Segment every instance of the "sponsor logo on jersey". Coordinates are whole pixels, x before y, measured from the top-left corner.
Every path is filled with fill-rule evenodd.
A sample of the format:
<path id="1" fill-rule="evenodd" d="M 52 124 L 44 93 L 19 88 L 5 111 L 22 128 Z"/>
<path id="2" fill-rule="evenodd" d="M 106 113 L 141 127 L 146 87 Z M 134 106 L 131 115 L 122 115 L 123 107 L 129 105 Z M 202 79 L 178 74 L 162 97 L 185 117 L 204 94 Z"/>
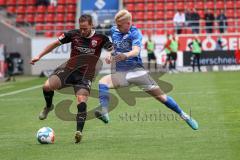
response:
<path id="1" fill-rule="evenodd" d="M 92 47 L 96 47 L 97 45 L 97 41 L 96 40 L 92 40 L 91 43 Z"/>
<path id="2" fill-rule="evenodd" d="M 82 47 L 78 47 L 74 48 L 76 49 L 81 53 L 90 54 L 94 54 L 95 53 L 95 49 Z"/>

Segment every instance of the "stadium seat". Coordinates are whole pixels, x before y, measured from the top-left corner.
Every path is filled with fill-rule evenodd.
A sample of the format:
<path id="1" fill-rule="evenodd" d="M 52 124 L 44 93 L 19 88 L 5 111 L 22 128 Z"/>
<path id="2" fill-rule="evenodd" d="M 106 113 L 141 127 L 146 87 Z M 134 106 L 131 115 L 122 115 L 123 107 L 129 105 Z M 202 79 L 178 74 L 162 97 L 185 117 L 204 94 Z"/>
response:
<path id="1" fill-rule="evenodd" d="M 135 20 L 143 20 L 144 18 L 144 12 L 136 12 Z"/>
<path id="2" fill-rule="evenodd" d="M 204 14 L 205 14 L 204 10 L 199 10 L 197 11 L 201 19 L 204 19 Z"/>
<path id="3" fill-rule="evenodd" d="M 51 5 L 50 4 L 47 8 L 47 12 L 50 13 L 55 13 L 55 6 Z"/>
<path id="4" fill-rule="evenodd" d="M 173 11 L 167 11 L 165 14 L 165 16 L 166 20 L 170 20 L 171 19 L 172 20 L 175 14 Z"/>
<path id="5" fill-rule="evenodd" d="M 227 10 L 226 11 L 226 17 L 231 18 L 235 18 L 235 13 L 233 9 L 229 9 Z"/>
<path id="6" fill-rule="evenodd" d="M 226 2 L 226 7 L 227 9 L 234 8 L 235 5 L 233 1 L 229 0 L 227 1 Z"/>
<path id="7" fill-rule="evenodd" d="M 6 8 L 8 14 L 15 14 L 16 8 L 12 6 L 7 6 L 7 10 Z"/>
<path id="8" fill-rule="evenodd" d="M 76 3 L 76 0 L 66 0 L 66 4 L 72 4 L 76 5 L 77 1 Z"/>
<path id="9" fill-rule="evenodd" d="M 185 6 L 183 2 L 178 2 L 176 5 L 176 10 L 184 10 L 185 8 Z"/>
<path id="10" fill-rule="evenodd" d="M 15 6 L 16 4 L 16 0 L 7 0 L 6 3 L 7 6 Z"/>
<path id="11" fill-rule="evenodd" d="M 27 0 L 26 3 L 28 5 L 35 5 L 36 4 L 36 0 Z"/>
<path id="12" fill-rule="evenodd" d="M 240 10 L 239 8 L 236 12 L 236 15 L 238 19 L 240 18 Z M 240 26 L 240 25 L 239 24 L 239 26 Z M 239 21 L 239 22 L 240 22 L 240 21 Z"/>
<path id="13" fill-rule="evenodd" d="M 165 33 L 166 32 L 162 29 L 157 29 L 155 33 L 158 35 L 164 35 Z"/>
<path id="14" fill-rule="evenodd" d="M 35 6 L 28 6 L 26 9 L 25 13 L 28 14 L 32 14 L 36 12 L 36 10 Z"/>
<path id="15" fill-rule="evenodd" d="M 155 10 L 156 10 L 157 13 L 159 10 L 164 10 L 164 3 L 157 3 L 156 6 Z"/>
<path id="16" fill-rule="evenodd" d="M 26 5 L 26 0 L 17 0 L 17 4 L 16 2 L 17 6 L 22 5 Z"/>
<path id="17" fill-rule="evenodd" d="M 144 3 L 145 0 L 134 0 L 135 3 L 141 2 L 139 3 Z"/>
<path id="18" fill-rule="evenodd" d="M 54 29 L 55 24 L 51 23 L 48 23 L 44 25 L 44 30 L 49 31 L 53 31 Z"/>
<path id="19" fill-rule="evenodd" d="M 74 5 L 67 5 L 67 13 L 75 13 L 76 11 L 76 6 Z"/>
<path id="20" fill-rule="evenodd" d="M 25 20 L 27 23 L 34 24 L 35 20 L 34 17 L 35 19 L 35 15 L 31 14 L 26 14 Z"/>
<path id="21" fill-rule="evenodd" d="M 37 6 L 37 13 L 45 13 L 46 9 L 46 7 L 44 6 Z"/>
<path id="22" fill-rule="evenodd" d="M 47 37 L 53 37 L 54 35 L 54 33 L 50 31 L 48 31 L 44 33 L 44 36 Z"/>
<path id="23" fill-rule="evenodd" d="M 142 21 L 138 21 L 140 22 L 133 25 L 140 29 L 144 28 L 144 26 Z"/>
<path id="24" fill-rule="evenodd" d="M 159 12 L 155 12 L 154 16 L 155 15 L 154 19 L 155 17 L 155 20 L 164 20 L 164 12 L 162 11 L 157 11 Z"/>
<path id="25" fill-rule="evenodd" d="M 154 12 L 148 11 L 150 12 L 145 13 L 145 15 L 144 19 L 147 20 L 154 20 Z"/>
<path id="26" fill-rule="evenodd" d="M 214 9 L 214 5 L 215 6 L 213 1 L 207 1 L 205 4 L 205 9 Z"/>
<path id="27" fill-rule="evenodd" d="M 67 23 L 65 27 L 66 30 L 70 30 L 75 29 L 75 24 L 73 23 Z"/>
<path id="28" fill-rule="evenodd" d="M 75 15 L 70 13 L 69 12 L 66 16 L 66 21 L 69 22 L 75 22 Z"/>
<path id="29" fill-rule="evenodd" d="M 236 7 L 239 11 L 240 7 L 240 0 L 237 0 L 236 3 Z"/>
<path id="30" fill-rule="evenodd" d="M 60 31 L 64 30 L 64 23 L 57 23 L 55 26 L 56 31 L 57 30 L 62 30 Z"/>
<path id="31" fill-rule="evenodd" d="M 137 11 L 144 11 L 144 3 L 139 3 L 135 4 L 134 10 Z"/>
<path id="32" fill-rule="evenodd" d="M 0 6 L 4 7 L 6 4 L 6 0 L 0 0 Z"/>
<path id="33" fill-rule="evenodd" d="M 35 22 L 38 23 L 44 23 L 44 14 L 37 14 L 35 18 Z"/>
<path id="34" fill-rule="evenodd" d="M 146 9 L 148 11 L 154 11 L 154 3 L 148 3 Z"/>
<path id="35" fill-rule="evenodd" d="M 57 5 L 56 10 L 57 13 L 65 13 L 65 6 L 61 5 Z"/>
<path id="36" fill-rule="evenodd" d="M 26 10 L 25 6 L 19 6 L 17 7 L 16 8 L 16 13 L 19 14 L 24 14 Z"/>
<path id="37" fill-rule="evenodd" d="M 170 11 L 168 10 L 174 10 L 174 3 L 172 2 L 167 2 L 169 3 L 165 4 L 166 10 Z"/>
<path id="38" fill-rule="evenodd" d="M 45 18 L 45 22 L 49 23 L 53 23 L 54 22 L 54 18 L 55 18 L 54 14 L 47 14 Z"/>
<path id="39" fill-rule="evenodd" d="M 44 28 L 44 24 L 36 24 L 35 27 L 36 32 L 43 32 Z"/>
<path id="40" fill-rule="evenodd" d="M 194 8 L 194 3 L 192 2 L 188 2 L 186 6 L 186 8 Z"/>
<path id="41" fill-rule="evenodd" d="M 217 1 L 216 4 L 216 9 L 224 9 L 224 2 L 222 1 Z"/>
<path id="42" fill-rule="evenodd" d="M 18 14 L 16 17 L 16 23 L 24 23 L 24 15 L 22 14 Z"/>
<path id="43" fill-rule="evenodd" d="M 64 14 L 56 14 L 55 22 L 64 22 Z"/>
<path id="44" fill-rule="evenodd" d="M 200 9 L 204 9 L 204 5 L 203 1 L 198 1 L 195 3 L 195 7 L 198 11 Z"/>
<path id="45" fill-rule="evenodd" d="M 57 3 L 59 5 L 65 5 L 67 0 L 58 0 Z"/>
<path id="46" fill-rule="evenodd" d="M 130 11 L 130 12 L 134 10 L 134 5 L 132 4 L 126 4 L 125 7 L 126 9 Z"/>

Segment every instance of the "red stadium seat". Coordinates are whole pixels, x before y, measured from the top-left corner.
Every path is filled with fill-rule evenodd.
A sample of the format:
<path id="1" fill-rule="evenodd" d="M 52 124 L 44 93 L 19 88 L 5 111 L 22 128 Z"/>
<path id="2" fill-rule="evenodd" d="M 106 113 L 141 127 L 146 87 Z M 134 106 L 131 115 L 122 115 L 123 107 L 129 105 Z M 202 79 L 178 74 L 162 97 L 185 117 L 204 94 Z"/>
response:
<path id="1" fill-rule="evenodd" d="M 155 12 L 155 18 L 154 16 L 155 20 L 164 20 L 164 12 L 162 11 L 157 11 L 159 12 Z"/>
<path id="2" fill-rule="evenodd" d="M 185 8 L 185 6 L 183 2 L 178 2 L 176 6 L 176 9 L 179 10 L 184 10 Z"/>
<path id="3" fill-rule="evenodd" d="M 15 7 L 16 3 L 16 0 L 7 0 L 6 3 L 7 6 L 13 6 L 14 5 Z"/>
<path id="4" fill-rule="evenodd" d="M 164 3 L 157 3 L 156 6 L 155 11 L 156 9 L 156 12 L 160 10 L 164 10 Z"/>
<path id="5" fill-rule="evenodd" d="M 239 8 L 236 12 L 237 19 L 238 18 L 240 18 L 240 10 Z M 240 21 L 239 20 L 239 22 L 240 22 Z M 240 26 L 240 25 L 239 24 L 239 26 Z"/>
<path id="6" fill-rule="evenodd" d="M 135 20 L 143 20 L 144 18 L 144 12 L 136 12 Z"/>
<path id="7" fill-rule="evenodd" d="M 36 24 L 35 26 L 35 30 L 38 32 L 42 32 L 44 29 L 44 25 L 42 24 Z"/>
<path id="8" fill-rule="evenodd" d="M 56 31 L 57 30 L 62 30 L 60 31 L 64 30 L 64 24 L 62 23 L 57 23 L 55 26 Z"/>
<path id="9" fill-rule="evenodd" d="M 150 11 L 146 13 L 144 19 L 147 20 L 154 20 L 154 12 L 150 12 Z"/>
<path id="10" fill-rule="evenodd" d="M 140 21 L 139 23 L 133 25 L 140 29 L 144 28 L 143 22 Z"/>
<path id="11" fill-rule="evenodd" d="M 7 13 L 10 14 L 14 14 L 16 10 L 16 8 L 12 6 L 8 6 L 7 9 Z"/>
<path id="12" fill-rule="evenodd" d="M 56 17 L 55 22 L 64 22 L 64 14 L 57 14 Z"/>
<path id="13" fill-rule="evenodd" d="M 226 2 L 226 7 L 227 9 L 234 8 L 235 5 L 233 1 L 229 0 L 227 1 Z"/>
<path id="14" fill-rule="evenodd" d="M 236 3 L 236 8 L 240 9 L 240 0 L 237 0 Z"/>
<path id="15" fill-rule="evenodd" d="M 164 23 L 165 22 L 161 21 L 159 22 L 154 26 L 158 29 L 164 29 Z"/>
<path id="16" fill-rule="evenodd" d="M 214 9 L 214 5 L 215 6 L 213 1 L 207 1 L 205 5 L 205 9 Z"/>
<path id="17" fill-rule="evenodd" d="M 216 4 L 216 9 L 224 9 L 224 2 L 222 1 L 217 1 Z"/>
<path id="18" fill-rule="evenodd" d="M 16 9 L 16 13 L 19 14 L 24 14 L 26 10 L 25 6 L 18 6 Z"/>
<path id="19" fill-rule="evenodd" d="M 68 4 L 72 4 L 76 5 L 77 1 L 76 3 L 76 0 L 66 0 L 67 5 Z"/>
<path id="20" fill-rule="evenodd" d="M 166 16 L 165 14 L 166 19 L 170 20 L 171 19 L 172 20 L 175 14 L 175 12 L 171 11 L 166 12 Z"/>
<path id="21" fill-rule="evenodd" d="M 235 13 L 233 9 L 229 9 L 227 10 L 226 11 L 226 16 L 229 18 L 235 18 Z"/>
<path id="22" fill-rule="evenodd" d="M 188 2 L 186 6 L 186 8 L 194 8 L 194 3 L 192 2 Z"/>
<path id="23" fill-rule="evenodd" d="M 165 6 L 167 10 L 174 10 L 174 3 L 172 2 L 168 2 Z"/>
<path id="24" fill-rule="evenodd" d="M 201 19 L 204 19 L 204 13 L 205 15 L 204 10 L 199 10 L 197 11 Z"/>
<path id="25" fill-rule="evenodd" d="M 36 4 L 36 0 L 27 0 L 26 3 L 28 5 L 35 5 Z"/>
<path id="26" fill-rule="evenodd" d="M 33 14 L 27 14 L 25 18 L 25 21 L 28 23 L 32 24 L 36 21 L 35 20 L 34 18 L 35 18 Z"/>
<path id="27" fill-rule="evenodd" d="M 137 11 L 144 11 L 144 3 L 139 3 L 135 4 L 134 10 Z"/>
<path id="28" fill-rule="evenodd" d="M 144 3 L 145 0 L 133 0 L 136 2 L 140 2 Z"/>
<path id="29" fill-rule="evenodd" d="M 70 30 L 75 29 L 75 24 L 73 23 L 67 23 L 65 27 L 66 30 Z"/>
<path id="30" fill-rule="evenodd" d="M 46 9 L 46 7 L 44 6 L 37 6 L 37 13 L 45 13 Z"/>
<path id="31" fill-rule="evenodd" d="M 26 5 L 26 0 L 17 0 L 17 3 L 15 3 L 19 6 L 20 5 Z"/>
<path id="32" fill-rule="evenodd" d="M 134 10 L 134 5 L 132 4 L 126 4 L 125 7 L 126 9 L 130 11 L 130 12 Z"/>
<path id="33" fill-rule="evenodd" d="M 157 29 L 156 32 L 157 35 L 164 35 L 165 33 L 166 32 L 162 29 Z"/>
<path id="34" fill-rule="evenodd" d="M 65 6 L 61 5 L 58 5 L 56 8 L 56 12 L 59 13 L 65 13 Z"/>
<path id="35" fill-rule="evenodd" d="M 32 14 L 36 12 L 36 10 L 35 6 L 28 6 L 26 9 L 25 13 L 30 14 Z"/>
<path id="36" fill-rule="evenodd" d="M 154 9 L 154 3 L 148 3 L 146 9 L 149 11 L 153 11 Z"/>
<path id="37" fill-rule="evenodd" d="M 68 0 L 58 0 L 57 3 L 59 5 L 64 5 L 68 2 L 65 2 Z"/>
<path id="38" fill-rule="evenodd" d="M 18 14 L 16 18 L 16 23 L 24 23 L 24 15 L 20 14 Z"/>
<path id="39" fill-rule="evenodd" d="M 0 6 L 5 6 L 6 4 L 6 0 L 0 0 Z"/>
<path id="40" fill-rule="evenodd" d="M 46 32 L 44 34 L 45 37 L 53 37 L 54 35 L 54 33 L 50 31 Z"/>
<path id="41" fill-rule="evenodd" d="M 66 15 L 66 21 L 69 22 L 75 22 L 75 15 L 70 13 Z"/>
<path id="42" fill-rule="evenodd" d="M 48 23 L 44 25 L 44 30 L 51 31 L 55 30 L 54 29 L 55 24 L 49 23 Z"/>
<path id="43" fill-rule="evenodd" d="M 49 23 L 53 23 L 54 22 L 54 18 L 55 18 L 54 14 L 47 14 L 45 18 L 45 22 Z"/>
<path id="44" fill-rule="evenodd" d="M 204 9 L 204 5 L 203 1 L 199 1 L 195 3 L 195 7 L 197 10 L 200 9 Z"/>
<path id="45" fill-rule="evenodd" d="M 51 5 L 47 7 L 47 12 L 50 13 L 55 13 L 55 6 Z"/>
<path id="46" fill-rule="evenodd" d="M 42 14 L 37 14 L 35 18 L 35 22 L 38 23 L 44 23 L 44 15 Z"/>
<path id="47" fill-rule="evenodd" d="M 76 13 L 76 6 L 74 5 L 67 5 L 67 13 Z"/>

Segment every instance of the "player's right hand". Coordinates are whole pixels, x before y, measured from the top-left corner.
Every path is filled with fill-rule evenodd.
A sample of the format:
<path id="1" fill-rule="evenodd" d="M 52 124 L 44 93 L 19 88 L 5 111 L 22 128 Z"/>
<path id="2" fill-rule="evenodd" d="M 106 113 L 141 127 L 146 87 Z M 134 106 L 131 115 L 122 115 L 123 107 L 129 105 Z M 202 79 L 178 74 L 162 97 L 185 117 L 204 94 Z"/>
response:
<path id="1" fill-rule="evenodd" d="M 37 56 L 33 58 L 29 63 L 33 65 L 36 64 L 34 63 L 40 60 L 40 59 L 41 58 Z"/>

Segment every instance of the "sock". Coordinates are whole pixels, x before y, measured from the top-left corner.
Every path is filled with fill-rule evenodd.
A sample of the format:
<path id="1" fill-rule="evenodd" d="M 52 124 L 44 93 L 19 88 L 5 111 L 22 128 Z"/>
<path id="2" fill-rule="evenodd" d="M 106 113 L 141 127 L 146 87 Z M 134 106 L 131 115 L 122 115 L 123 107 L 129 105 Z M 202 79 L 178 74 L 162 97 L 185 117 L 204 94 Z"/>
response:
<path id="1" fill-rule="evenodd" d="M 164 104 L 170 109 L 181 115 L 183 112 L 182 110 L 175 101 L 172 97 L 168 96 L 167 95 L 167 100 Z"/>
<path id="2" fill-rule="evenodd" d="M 85 102 L 81 102 L 81 103 L 77 105 L 78 111 L 76 118 L 77 126 L 77 131 L 81 131 L 82 132 L 85 122 L 87 115 L 87 104 Z"/>
<path id="3" fill-rule="evenodd" d="M 102 109 L 104 112 L 104 114 L 107 114 L 109 105 L 109 87 L 107 85 L 103 84 L 99 84 L 99 98 L 100 104 L 102 108 Z"/>
<path id="4" fill-rule="evenodd" d="M 54 91 L 44 91 L 43 89 L 43 93 L 46 103 L 46 107 L 50 108 L 52 105 L 52 100 L 54 95 Z"/>

